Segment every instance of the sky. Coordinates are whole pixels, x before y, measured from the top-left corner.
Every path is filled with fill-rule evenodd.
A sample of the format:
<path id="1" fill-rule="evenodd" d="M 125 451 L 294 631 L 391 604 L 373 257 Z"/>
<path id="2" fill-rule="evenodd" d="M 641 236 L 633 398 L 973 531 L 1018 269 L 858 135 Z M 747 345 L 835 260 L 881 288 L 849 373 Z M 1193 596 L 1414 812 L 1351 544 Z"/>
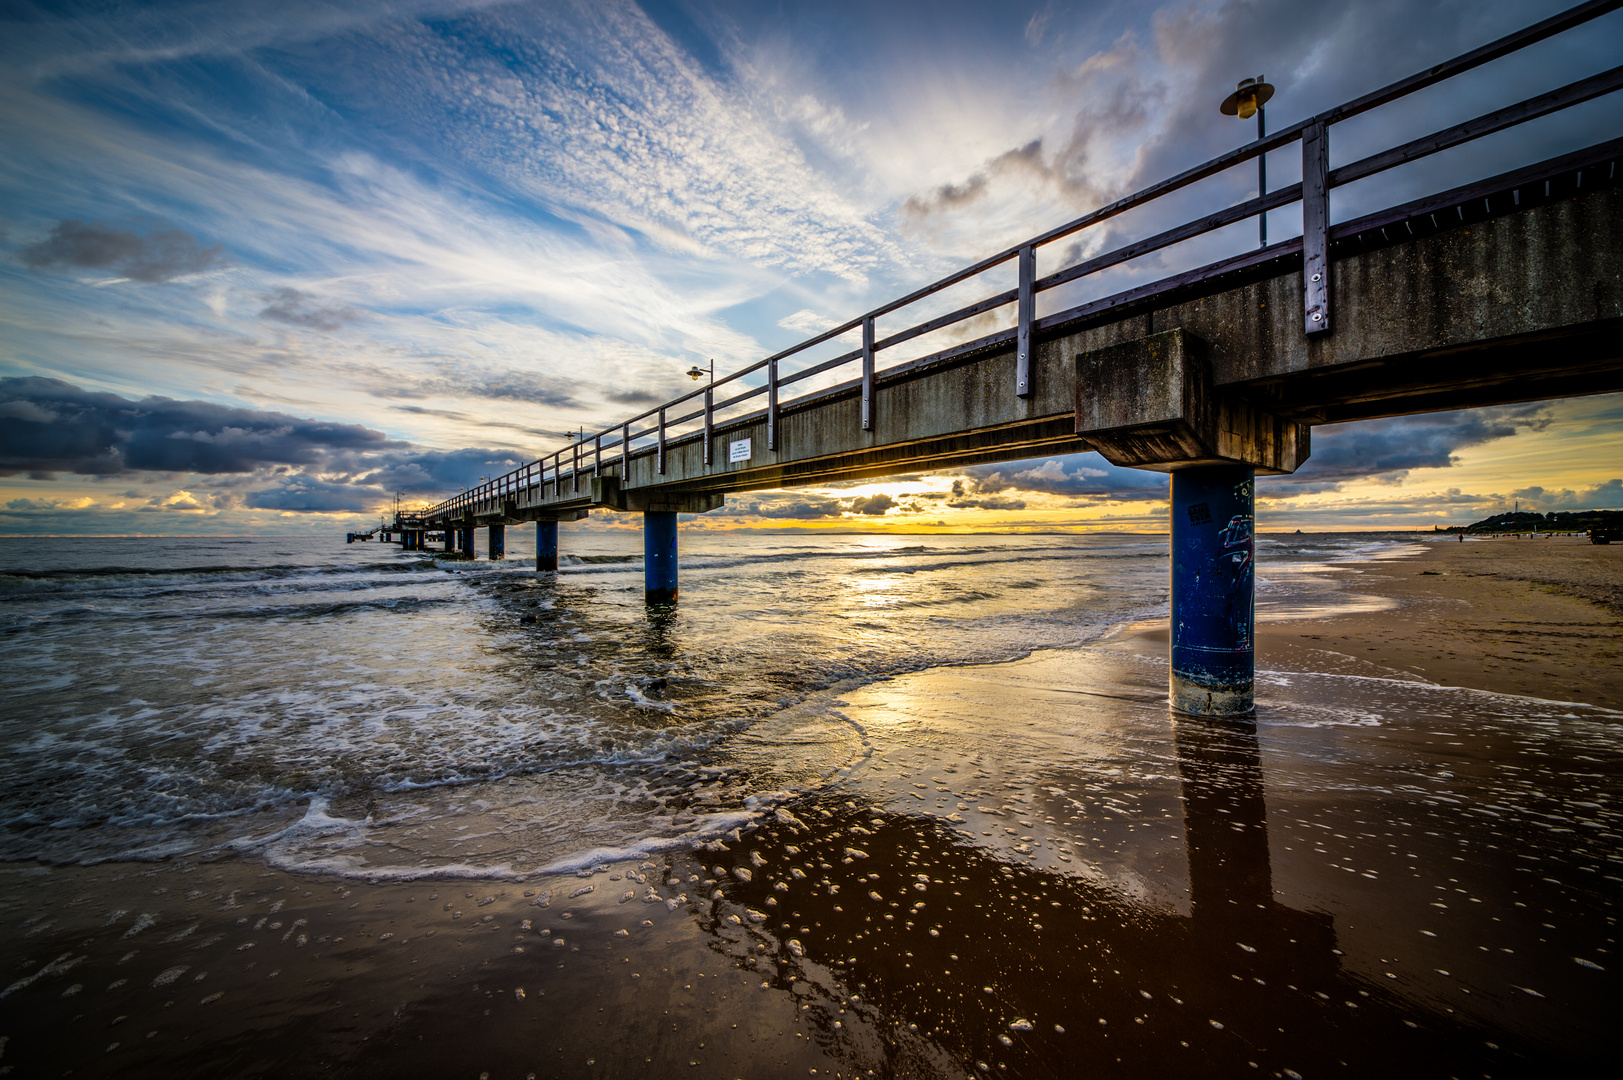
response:
<path id="1" fill-rule="evenodd" d="M 1568 7 L 1543 0 L 974 3 L 546 2 L 0 3 L 0 534 L 330 533 L 365 526 L 395 498 L 429 504 L 690 389 L 688 366 L 741 367 L 1024 238 L 1249 140 L 1251 128 L 1215 108 L 1239 78 L 1262 72 L 1278 89 L 1267 114 L 1276 129 Z M 1297 474 L 1259 482 L 1259 529 L 1390 529 L 1466 523 L 1505 509 L 1623 508 L 1623 394 L 1315 428 L 1312 458 Z M 1167 479 L 1083 454 L 845 485 L 742 494 L 687 527 L 923 531 L 1165 528 Z M 1623 51 L 1623 13 L 1334 128 L 1332 165 L 1607 69 Z M 1337 220 L 1623 134 L 1623 105 L 1606 98 L 1335 192 Z M 1241 168 L 1043 253 L 1039 273 L 1255 194 L 1255 172 Z M 1256 232 L 1250 221 L 1043 297 L 1050 310 L 1248 249 Z M 1013 285 L 1003 269 L 934 304 L 962 303 Z M 1292 183 L 1299 167 L 1288 150 L 1270 157 L 1270 184 Z M 1300 232 L 1299 212 L 1270 215 L 1271 239 Z M 589 527 L 639 527 L 634 515 L 603 513 Z"/>

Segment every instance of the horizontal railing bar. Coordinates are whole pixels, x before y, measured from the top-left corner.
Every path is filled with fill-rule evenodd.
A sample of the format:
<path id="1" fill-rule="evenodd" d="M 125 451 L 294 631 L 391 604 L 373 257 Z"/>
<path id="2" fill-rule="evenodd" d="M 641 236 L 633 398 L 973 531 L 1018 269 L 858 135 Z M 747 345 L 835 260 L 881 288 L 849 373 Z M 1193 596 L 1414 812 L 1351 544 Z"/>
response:
<path id="1" fill-rule="evenodd" d="M 1300 254 L 1302 238 L 1296 237 L 1261 249 L 1257 249 L 1178 274 L 1048 315 L 1034 321 L 1033 331 L 1046 331 L 1075 320 L 1189 286 L 1211 277 L 1244 269 L 1276 259 Z"/>
<path id="2" fill-rule="evenodd" d="M 1599 74 L 1430 134 L 1330 171 L 1329 181 L 1332 186 L 1345 184 L 1587 101 L 1623 87 L 1623 65 Z"/>
<path id="3" fill-rule="evenodd" d="M 874 342 L 874 350 L 878 351 L 911 340 L 965 319 L 1014 302 L 1018 299 L 1018 289 L 1013 289 L 990 297 Z"/>
<path id="4" fill-rule="evenodd" d="M 779 382 L 780 387 L 815 376 L 826 371 L 861 358 L 863 352 L 859 349 L 835 357 L 806 369 L 787 376 L 780 377 Z"/>
<path id="5" fill-rule="evenodd" d="M 1345 104 L 1319 114 L 1315 119 L 1331 124 L 1347 119 L 1472 69 L 1623 7 L 1623 0 L 1591 0 L 1584 3 L 1411 76 L 1397 81 Z"/>
<path id="6" fill-rule="evenodd" d="M 1042 278 L 1034 284 L 1038 291 L 1046 290 L 1082 277 L 1254 216 L 1259 213 L 1298 201 L 1301 196 L 1301 183 L 1294 183 L 1259 198 L 1252 199 L 1147 238 Z"/>
<path id="7" fill-rule="evenodd" d="M 719 410 L 723 408 L 759 395 L 767 393 L 767 387 L 761 386 L 746 391 L 729 399 L 716 403 L 715 409 Z"/>
<path id="8" fill-rule="evenodd" d="M 1536 183 L 1566 172 L 1584 169 L 1623 157 L 1623 137 L 1594 145 L 1559 157 L 1487 178 L 1396 207 L 1392 207 L 1331 226 L 1330 237 L 1333 241 L 1376 229 L 1392 226 L 1414 218 L 1453 207 L 1474 199 Z"/>

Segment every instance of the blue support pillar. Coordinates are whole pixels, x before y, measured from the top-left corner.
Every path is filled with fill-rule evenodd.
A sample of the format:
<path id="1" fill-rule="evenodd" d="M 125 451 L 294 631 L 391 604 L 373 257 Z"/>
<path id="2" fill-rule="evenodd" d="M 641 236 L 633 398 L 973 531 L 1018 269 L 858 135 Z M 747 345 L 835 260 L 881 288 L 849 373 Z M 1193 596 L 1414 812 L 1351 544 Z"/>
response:
<path id="1" fill-rule="evenodd" d="M 645 565 L 645 597 L 648 604 L 673 604 L 678 598 L 678 515 L 675 511 L 646 511 L 644 515 Z"/>
<path id="2" fill-rule="evenodd" d="M 458 540 L 457 547 L 462 557 L 470 559 L 476 557 L 475 546 L 475 530 L 471 527 L 458 530 Z"/>
<path id="3" fill-rule="evenodd" d="M 454 528 L 448 523 L 444 526 L 443 537 L 443 550 L 448 553 L 456 551 L 455 545 L 456 533 Z"/>
<path id="4" fill-rule="evenodd" d="M 539 521 L 535 524 L 537 529 L 536 560 L 536 570 L 542 572 L 555 572 L 558 568 L 558 521 Z"/>
<path id="5" fill-rule="evenodd" d="M 1254 470 L 1247 466 L 1198 466 L 1171 473 L 1171 706 L 1182 713 L 1212 716 L 1244 716 L 1254 712 L 1254 624 Z"/>
<path id="6" fill-rule="evenodd" d="M 489 534 L 488 557 L 492 560 L 502 560 L 505 556 L 505 525 L 501 523 L 493 523 L 488 526 Z"/>

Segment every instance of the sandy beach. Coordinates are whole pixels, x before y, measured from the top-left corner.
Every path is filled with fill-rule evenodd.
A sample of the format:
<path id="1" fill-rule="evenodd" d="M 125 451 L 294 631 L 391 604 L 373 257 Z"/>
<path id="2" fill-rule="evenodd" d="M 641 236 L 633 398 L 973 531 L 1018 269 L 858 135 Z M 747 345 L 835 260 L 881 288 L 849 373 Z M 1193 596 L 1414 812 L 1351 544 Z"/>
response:
<path id="1" fill-rule="evenodd" d="M 828 695 L 861 734 L 866 753 L 828 785 L 768 807 L 754 825 L 706 846 L 522 880 L 357 881 L 287 873 L 243 857 L 90 866 L 1 865 L 0 1074 L 101 1076 L 626 1077 L 1229 1075 L 1532 1075 L 1610 1058 L 1619 993 L 1614 928 L 1623 886 L 1616 799 L 1623 770 L 1623 620 L 1617 608 L 1623 551 L 1571 540 L 1429 544 L 1421 556 L 1345 566 L 1345 593 L 1387 598 L 1387 609 L 1262 624 L 1257 724 L 1209 725 L 1166 713 L 1163 633 L 1150 629 L 1011 663 L 927 670 Z"/>
<path id="2" fill-rule="evenodd" d="M 1494 539 L 1428 543 L 1420 557 L 1358 564 L 1346 585 L 1349 591 L 1373 594 L 1398 601 L 1392 610 L 1333 616 L 1303 626 L 1299 621 L 1261 622 L 1258 637 L 1259 665 L 1402 675 L 1435 683 L 1623 709 L 1623 545 L 1593 545 L 1584 537 L 1550 539 Z"/>

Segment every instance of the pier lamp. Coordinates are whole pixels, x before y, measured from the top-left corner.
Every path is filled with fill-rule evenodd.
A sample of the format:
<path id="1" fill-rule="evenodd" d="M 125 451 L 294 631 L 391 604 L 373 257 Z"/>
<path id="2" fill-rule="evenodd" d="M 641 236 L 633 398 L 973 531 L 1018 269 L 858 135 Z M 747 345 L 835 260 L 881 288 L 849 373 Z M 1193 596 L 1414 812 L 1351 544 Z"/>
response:
<path id="1" fill-rule="evenodd" d="M 695 364 L 685 373 L 696 381 L 708 374 L 711 382 L 714 383 L 714 361 L 712 357 L 710 361 L 708 369 L 703 369 Z"/>
<path id="2" fill-rule="evenodd" d="M 1257 140 L 1263 139 L 1266 134 L 1264 105 L 1275 93 L 1275 87 L 1267 83 L 1261 74 L 1253 78 L 1242 79 L 1237 85 L 1235 92 L 1224 99 L 1220 106 L 1221 114 L 1229 116 L 1236 116 L 1243 121 L 1249 119 L 1254 115 L 1257 121 Z M 1258 167 L 1258 198 L 1266 195 L 1266 155 L 1260 153 L 1257 157 Z M 1258 214 L 1259 246 L 1266 247 L 1266 212 Z"/>

